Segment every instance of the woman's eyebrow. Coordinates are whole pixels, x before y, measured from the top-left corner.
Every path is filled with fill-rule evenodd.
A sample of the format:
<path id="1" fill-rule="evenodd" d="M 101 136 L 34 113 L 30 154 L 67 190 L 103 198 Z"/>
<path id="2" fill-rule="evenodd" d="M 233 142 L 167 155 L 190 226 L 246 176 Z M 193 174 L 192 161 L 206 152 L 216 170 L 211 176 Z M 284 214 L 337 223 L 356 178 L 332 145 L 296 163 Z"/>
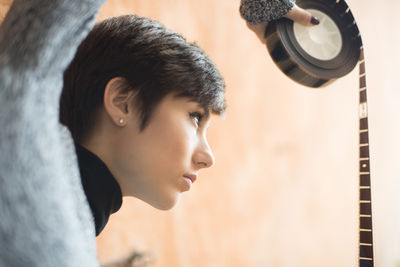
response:
<path id="1" fill-rule="evenodd" d="M 204 118 L 207 119 L 210 117 L 210 108 L 204 105 L 203 105 L 198 101 L 194 99 L 189 99 L 188 102 L 196 104 L 198 109 L 201 109 L 201 112 Z"/>
<path id="2" fill-rule="evenodd" d="M 205 119 L 206 117 L 206 119 L 210 117 L 210 110 L 209 108 L 202 105 L 198 102 L 197 101 L 193 101 L 198 105 L 198 108 L 202 109 L 202 113 L 204 117 Z"/>

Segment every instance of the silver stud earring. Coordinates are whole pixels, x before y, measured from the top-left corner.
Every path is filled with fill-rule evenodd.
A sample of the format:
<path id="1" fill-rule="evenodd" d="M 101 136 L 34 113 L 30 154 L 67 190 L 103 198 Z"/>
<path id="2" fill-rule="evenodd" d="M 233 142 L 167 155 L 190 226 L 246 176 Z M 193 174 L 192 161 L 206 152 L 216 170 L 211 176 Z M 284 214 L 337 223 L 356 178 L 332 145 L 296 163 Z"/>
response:
<path id="1" fill-rule="evenodd" d="M 120 118 L 119 121 L 120 124 L 123 124 L 124 123 L 124 119 L 122 118 Z"/>

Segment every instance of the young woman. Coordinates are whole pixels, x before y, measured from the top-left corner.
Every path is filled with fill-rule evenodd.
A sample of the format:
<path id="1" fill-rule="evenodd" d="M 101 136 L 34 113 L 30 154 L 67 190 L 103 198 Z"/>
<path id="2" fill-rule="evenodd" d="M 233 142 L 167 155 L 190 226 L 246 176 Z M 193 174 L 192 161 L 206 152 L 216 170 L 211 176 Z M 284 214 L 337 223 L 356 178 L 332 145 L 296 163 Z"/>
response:
<path id="1" fill-rule="evenodd" d="M 167 210 L 173 207 L 182 192 L 187 191 L 196 180 L 200 169 L 213 166 L 214 158 L 206 138 L 206 133 L 211 113 L 219 114 L 225 111 L 224 90 L 224 81 L 213 63 L 197 45 L 187 43 L 183 37 L 152 20 L 132 15 L 108 19 L 96 25 L 79 47 L 74 59 L 64 74 L 64 86 L 61 98 L 61 112 L 60 119 L 69 129 L 76 143 L 82 182 L 96 223 L 96 234 L 100 233 L 107 221 L 110 214 L 118 210 L 122 203 L 122 196 L 134 196 L 159 209 Z"/>

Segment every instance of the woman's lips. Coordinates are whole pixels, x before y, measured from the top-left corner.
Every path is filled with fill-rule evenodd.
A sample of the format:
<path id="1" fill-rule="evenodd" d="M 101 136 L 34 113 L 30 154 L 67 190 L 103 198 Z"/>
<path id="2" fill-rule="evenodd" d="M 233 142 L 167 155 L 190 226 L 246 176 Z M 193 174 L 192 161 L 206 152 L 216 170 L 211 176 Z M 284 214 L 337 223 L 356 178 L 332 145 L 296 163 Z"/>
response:
<path id="1" fill-rule="evenodd" d="M 191 181 L 191 183 L 194 183 L 196 181 L 197 177 L 197 175 L 185 175 L 183 176 Z"/>
<path id="2" fill-rule="evenodd" d="M 192 185 L 195 181 L 197 179 L 197 175 L 195 174 L 187 174 L 183 175 L 183 176 L 185 183 L 184 183 L 185 185 L 183 191 L 187 191 L 191 189 Z"/>

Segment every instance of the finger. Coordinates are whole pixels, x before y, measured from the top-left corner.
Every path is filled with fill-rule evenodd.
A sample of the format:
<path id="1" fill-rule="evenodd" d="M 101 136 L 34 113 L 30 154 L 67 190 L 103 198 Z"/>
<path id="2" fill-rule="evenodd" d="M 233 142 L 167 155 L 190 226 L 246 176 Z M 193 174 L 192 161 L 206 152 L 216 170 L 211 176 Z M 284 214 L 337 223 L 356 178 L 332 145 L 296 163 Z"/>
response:
<path id="1" fill-rule="evenodd" d="M 290 12 L 283 16 L 290 19 L 296 22 L 305 26 L 311 26 L 320 24 L 318 18 L 314 17 L 311 13 L 295 5 Z"/>

